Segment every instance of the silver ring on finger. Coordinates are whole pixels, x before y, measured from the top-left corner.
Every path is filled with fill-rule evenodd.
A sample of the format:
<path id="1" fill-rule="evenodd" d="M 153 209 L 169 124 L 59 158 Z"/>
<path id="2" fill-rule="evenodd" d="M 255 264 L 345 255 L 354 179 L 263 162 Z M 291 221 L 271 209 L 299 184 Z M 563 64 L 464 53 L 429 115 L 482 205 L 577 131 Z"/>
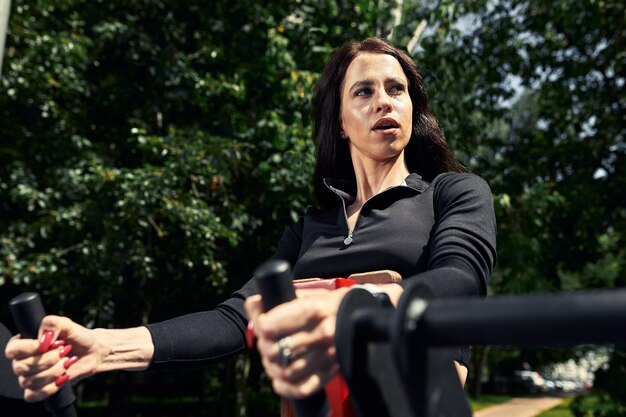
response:
<path id="1" fill-rule="evenodd" d="M 289 336 L 282 338 L 278 341 L 279 357 L 281 365 L 284 367 L 288 366 L 292 362 L 293 358 L 293 352 L 291 346 L 291 339 Z"/>

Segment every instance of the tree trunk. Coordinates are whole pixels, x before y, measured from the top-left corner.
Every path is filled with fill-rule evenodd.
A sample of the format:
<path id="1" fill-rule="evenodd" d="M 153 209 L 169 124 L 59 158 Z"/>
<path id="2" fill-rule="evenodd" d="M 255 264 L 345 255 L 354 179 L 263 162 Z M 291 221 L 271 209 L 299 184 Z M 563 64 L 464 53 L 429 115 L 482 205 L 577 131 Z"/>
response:
<path id="1" fill-rule="evenodd" d="M 490 346 L 483 346 L 485 347 L 474 348 L 473 353 L 472 365 L 471 380 L 470 382 L 471 386 L 471 396 L 474 398 L 478 398 L 482 393 L 482 382 L 484 371 L 486 370 L 489 353 L 490 349 Z"/>
<path id="2" fill-rule="evenodd" d="M 250 359 L 248 355 L 239 355 L 235 362 L 235 385 L 236 389 L 235 408 L 235 417 L 247 417 L 247 400 L 246 391 L 250 368 Z"/>
<path id="3" fill-rule="evenodd" d="M 226 365 L 225 376 L 222 387 L 223 394 L 222 399 L 221 413 L 222 417 L 247 417 L 247 406 L 246 391 L 250 368 L 250 359 L 248 355 L 242 354 L 233 359 L 229 360 Z"/>

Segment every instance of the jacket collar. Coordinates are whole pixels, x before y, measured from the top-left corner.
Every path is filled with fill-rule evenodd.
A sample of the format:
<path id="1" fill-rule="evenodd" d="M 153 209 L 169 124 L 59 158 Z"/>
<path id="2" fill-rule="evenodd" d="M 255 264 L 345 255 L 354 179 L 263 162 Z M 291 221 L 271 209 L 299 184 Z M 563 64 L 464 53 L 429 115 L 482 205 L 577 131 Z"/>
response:
<path id="1" fill-rule="evenodd" d="M 324 181 L 325 186 L 332 192 L 344 200 L 348 204 L 352 203 L 356 197 L 356 183 L 353 181 L 342 179 L 325 178 Z M 429 183 L 423 180 L 421 176 L 415 173 L 410 173 L 405 179 L 405 184 L 400 185 L 400 187 L 407 187 L 414 190 L 418 193 L 421 193 L 428 188 Z M 388 191 L 386 189 L 382 192 Z M 397 187 L 391 187 L 392 189 Z"/>

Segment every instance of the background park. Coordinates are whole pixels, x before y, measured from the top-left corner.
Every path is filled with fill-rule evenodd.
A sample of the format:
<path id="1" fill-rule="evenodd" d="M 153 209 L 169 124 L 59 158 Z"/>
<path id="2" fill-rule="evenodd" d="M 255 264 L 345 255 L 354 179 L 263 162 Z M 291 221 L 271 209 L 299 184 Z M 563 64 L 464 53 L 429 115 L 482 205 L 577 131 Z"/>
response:
<path id="1" fill-rule="evenodd" d="M 490 287 L 490 294 L 552 293 L 626 286 L 626 7 L 622 0 L 432 0 L 175 1 L 171 0 L 12 0 L 0 84 L 0 301 L 0 321 L 11 326 L 6 302 L 24 290 L 40 292 L 48 309 L 90 326 L 126 327 L 210 308 L 248 280 L 254 268 L 270 257 L 281 233 L 313 203 L 311 184 L 313 154 L 310 102 L 317 76 L 331 51 L 347 40 L 381 35 L 413 56 L 423 76 L 432 106 L 453 149 L 467 169 L 485 178 L 492 188 L 498 221 L 498 262 Z M 100 375 L 77 385 L 81 415 L 150 416 L 159 415 L 274 416 L 279 404 L 254 352 L 205 369 Z M 553 416 L 626 416 L 626 351 L 610 346 L 579 346 L 565 349 L 475 348 L 467 391 L 476 407 L 514 395 L 551 392 L 572 394 Z M 592 373 L 585 381 L 579 374 L 572 390 L 564 389 L 563 362 Z M 540 371 L 544 384 L 529 385 L 522 371 Z"/>

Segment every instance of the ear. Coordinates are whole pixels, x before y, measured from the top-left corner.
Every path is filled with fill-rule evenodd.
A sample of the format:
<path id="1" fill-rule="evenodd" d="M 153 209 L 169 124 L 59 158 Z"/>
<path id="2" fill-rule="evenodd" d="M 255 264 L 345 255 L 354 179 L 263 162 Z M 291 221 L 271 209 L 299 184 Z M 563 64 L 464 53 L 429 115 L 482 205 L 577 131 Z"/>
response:
<path id="1" fill-rule="evenodd" d="M 350 138 L 348 136 L 346 133 L 343 128 L 343 122 L 344 121 L 340 120 L 339 133 L 340 131 L 340 137 L 342 140 L 346 140 Z"/>
<path id="2" fill-rule="evenodd" d="M 343 128 L 343 119 L 341 111 L 340 110 L 339 119 L 339 134 L 341 139 L 344 140 L 348 139 L 348 137 L 345 132 Z"/>

